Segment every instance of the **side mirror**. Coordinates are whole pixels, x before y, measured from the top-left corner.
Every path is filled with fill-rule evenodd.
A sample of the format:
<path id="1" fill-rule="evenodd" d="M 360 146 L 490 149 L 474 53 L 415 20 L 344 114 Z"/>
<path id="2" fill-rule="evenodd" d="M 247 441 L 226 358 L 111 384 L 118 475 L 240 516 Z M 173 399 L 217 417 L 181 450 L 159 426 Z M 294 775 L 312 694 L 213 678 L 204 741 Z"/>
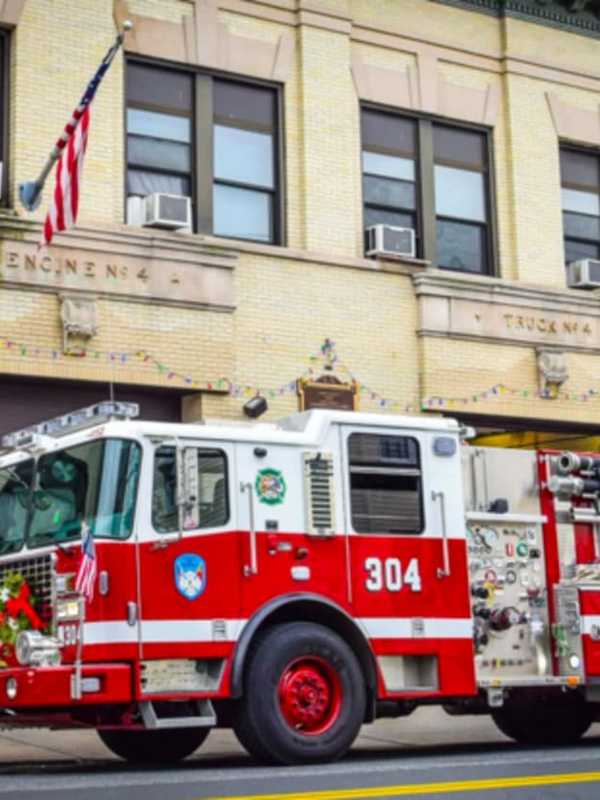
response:
<path id="1" fill-rule="evenodd" d="M 198 453 L 195 447 L 182 447 L 177 450 L 178 479 L 177 483 L 178 491 L 178 506 L 180 525 L 180 530 L 192 530 L 199 527 L 200 523 L 199 495 Z"/>

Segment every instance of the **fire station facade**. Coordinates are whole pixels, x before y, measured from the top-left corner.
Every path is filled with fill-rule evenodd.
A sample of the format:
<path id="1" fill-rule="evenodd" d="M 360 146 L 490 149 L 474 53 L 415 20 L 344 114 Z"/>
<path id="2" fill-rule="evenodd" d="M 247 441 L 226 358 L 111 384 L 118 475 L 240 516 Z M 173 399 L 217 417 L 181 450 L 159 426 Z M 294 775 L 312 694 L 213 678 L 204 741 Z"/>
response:
<path id="1" fill-rule="evenodd" d="M 270 418 L 319 403 L 399 413 L 451 414 L 476 425 L 487 442 L 553 442 L 600 433 L 600 307 L 592 272 L 600 253 L 600 3 L 493 0 L 80 0 L 0 0 L 0 428 L 3 432 L 109 396 L 139 401 L 145 418 L 193 420 L 200 416 L 242 418 L 249 399 L 265 397 Z M 135 23 L 93 102 L 78 225 L 40 251 L 41 224 L 53 187 L 49 178 L 41 207 L 31 215 L 18 204 L 18 185 L 37 176 L 45 157 L 125 19 Z M 367 254 L 365 231 L 378 224 L 415 230 L 415 255 Z M 191 199 L 188 225 L 174 231 L 160 225 L 160 194 Z M 590 274 L 566 266 L 592 258 Z"/>

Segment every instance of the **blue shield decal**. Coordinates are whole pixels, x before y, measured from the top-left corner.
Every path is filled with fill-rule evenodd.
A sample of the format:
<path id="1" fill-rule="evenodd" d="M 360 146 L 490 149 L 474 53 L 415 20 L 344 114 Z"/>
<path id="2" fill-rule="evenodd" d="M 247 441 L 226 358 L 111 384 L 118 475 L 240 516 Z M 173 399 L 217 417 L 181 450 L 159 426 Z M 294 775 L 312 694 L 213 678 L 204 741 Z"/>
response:
<path id="1" fill-rule="evenodd" d="M 183 554 L 175 559 L 174 566 L 174 575 L 175 585 L 180 594 L 188 600 L 194 600 L 200 596 L 204 591 L 206 587 L 207 572 L 205 562 L 203 558 L 195 554 Z"/>

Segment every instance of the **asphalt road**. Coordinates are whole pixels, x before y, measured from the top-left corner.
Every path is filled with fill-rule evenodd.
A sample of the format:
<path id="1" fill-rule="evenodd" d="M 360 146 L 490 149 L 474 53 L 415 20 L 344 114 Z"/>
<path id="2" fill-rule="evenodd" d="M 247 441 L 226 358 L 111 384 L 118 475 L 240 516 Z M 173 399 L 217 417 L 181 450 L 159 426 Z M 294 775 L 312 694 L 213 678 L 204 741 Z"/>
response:
<path id="1" fill-rule="evenodd" d="M 337 764 L 286 768 L 267 768 L 253 762 L 226 732 L 213 732 L 201 750 L 176 768 L 133 768 L 111 756 L 90 732 L 0 732 L 0 800 L 36 798 L 40 800 L 203 800 L 234 797 L 238 800 L 349 800 L 410 797 L 505 800 L 597 800 L 600 796 L 600 725 L 595 725 L 580 745 L 572 748 L 522 748 L 511 743 L 485 718 L 450 718 L 436 709 L 421 709 L 411 717 L 399 720 L 386 720 L 364 728 L 349 756 Z"/>

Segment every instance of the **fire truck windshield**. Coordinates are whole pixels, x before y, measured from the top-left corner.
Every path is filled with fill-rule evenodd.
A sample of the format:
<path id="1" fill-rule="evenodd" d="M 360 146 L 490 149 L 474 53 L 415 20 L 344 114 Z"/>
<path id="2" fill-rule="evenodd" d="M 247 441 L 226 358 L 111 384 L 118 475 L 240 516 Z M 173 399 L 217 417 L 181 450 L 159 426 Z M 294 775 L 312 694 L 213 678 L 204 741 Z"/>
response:
<path id="1" fill-rule="evenodd" d="M 80 537 L 82 521 L 86 521 L 95 536 L 120 539 L 128 538 L 132 530 L 141 456 L 141 447 L 132 441 L 109 439 L 94 441 L 42 456 L 37 464 L 27 529 L 27 541 L 30 548 L 69 541 Z"/>
<path id="2" fill-rule="evenodd" d="M 79 539 L 83 520 L 89 524 L 94 535 L 101 538 L 126 539 L 132 531 L 141 456 L 141 447 L 132 441 L 107 439 L 87 443 L 41 456 L 36 463 L 31 460 L 0 470 L 0 556 L 20 550 L 25 541 L 32 548 L 57 544 Z"/>
<path id="3" fill-rule="evenodd" d="M 0 555 L 12 553 L 21 549 L 25 536 L 31 492 L 31 487 L 34 471 L 34 460 L 30 459 L 10 467 L 0 469 Z"/>

